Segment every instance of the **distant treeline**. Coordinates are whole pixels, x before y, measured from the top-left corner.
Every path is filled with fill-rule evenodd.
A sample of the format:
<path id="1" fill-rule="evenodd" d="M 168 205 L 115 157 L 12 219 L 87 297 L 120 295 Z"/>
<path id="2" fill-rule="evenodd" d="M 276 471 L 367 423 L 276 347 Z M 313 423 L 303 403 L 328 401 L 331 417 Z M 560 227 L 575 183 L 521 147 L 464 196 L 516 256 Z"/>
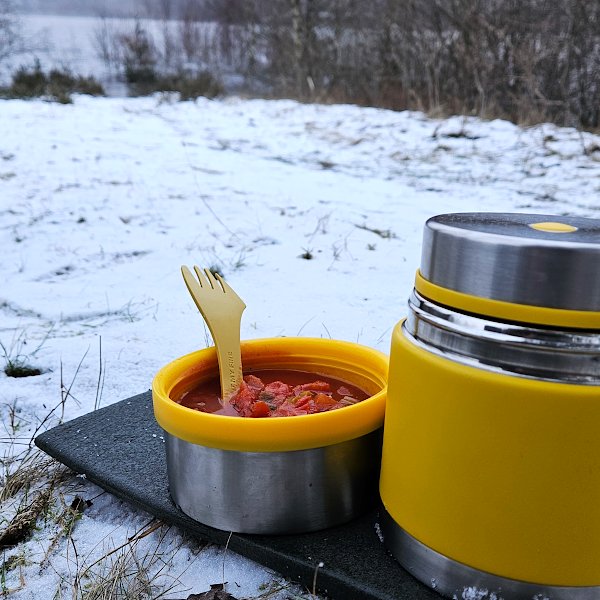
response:
<path id="1" fill-rule="evenodd" d="M 205 7 L 207 0 L 74 0 L 9 0 L 15 9 L 20 13 L 44 14 L 78 16 L 98 16 L 124 18 L 146 17 L 151 18 L 162 18 L 167 12 L 172 19 L 179 19 L 187 9 L 188 5 L 193 5 L 195 10 L 209 11 Z M 4 0 L 0 0 L 0 9 Z"/>
<path id="2" fill-rule="evenodd" d="M 266 80 L 274 92 L 308 100 L 347 101 L 396 109 L 415 109 L 505 118 L 524 123 L 549 120 L 561 124 L 598 128 L 600 116 L 600 1 L 594 0 L 273 0 L 215 0 L 207 5 L 220 24 L 222 51 L 242 58 L 238 68 Z M 242 43 L 244 52 L 233 52 Z"/>
<path id="3" fill-rule="evenodd" d="M 134 16 L 139 4 L 139 0 L 98 0 L 94 1 L 88 0 L 12 0 L 15 8 L 19 13 L 31 13 L 36 14 L 59 15 L 96 16 L 103 14 L 113 17 L 129 17 Z"/>
<path id="4" fill-rule="evenodd" d="M 122 6 L 135 2 L 135 14 L 139 19 L 151 18 L 164 25 L 151 28 L 140 20 L 131 35 L 111 35 L 107 22 L 98 32 L 98 47 L 107 60 L 120 61 L 129 74 L 157 70 L 168 74 L 195 66 L 221 77 L 224 73 L 242 75 L 245 88 L 254 93 L 293 97 L 304 101 L 347 102 L 398 109 L 416 109 L 442 114 L 458 113 L 505 118 L 520 123 L 547 121 L 587 128 L 600 127 L 600 0 L 122 0 Z M 115 6 L 115 1 L 104 0 L 104 7 Z M 97 11 L 103 2 L 94 2 Z"/>

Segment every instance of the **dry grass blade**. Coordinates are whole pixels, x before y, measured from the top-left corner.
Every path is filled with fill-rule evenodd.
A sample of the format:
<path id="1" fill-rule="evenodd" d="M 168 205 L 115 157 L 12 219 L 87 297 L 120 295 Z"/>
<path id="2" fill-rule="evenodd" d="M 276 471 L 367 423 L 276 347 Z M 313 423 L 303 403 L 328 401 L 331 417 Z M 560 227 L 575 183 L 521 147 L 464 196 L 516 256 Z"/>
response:
<path id="1" fill-rule="evenodd" d="M 30 451 L 21 461 L 15 460 L 16 468 L 14 472 L 10 472 L 11 465 L 7 460 L 4 464 L 5 472 L 0 483 L 0 504 L 15 496 L 20 492 L 46 476 L 53 471 L 59 463 L 40 451 Z"/>
<path id="2" fill-rule="evenodd" d="M 25 540 L 33 530 L 39 517 L 46 514 L 51 503 L 56 486 L 63 482 L 70 473 L 68 469 L 53 459 L 48 457 L 37 449 L 27 454 L 24 460 L 17 463 L 17 468 L 13 473 L 5 475 L 0 490 L 0 508 L 5 515 L 13 511 L 13 516 L 6 520 L 6 525 L 0 532 L 0 545 L 5 547 L 17 544 Z"/>
<path id="3" fill-rule="evenodd" d="M 45 513 L 51 500 L 53 488 L 49 487 L 36 494 L 33 500 L 24 507 L 20 508 L 8 524 L 0 533 L 0 547 L 7 547 L 15 545 L 25 540 L 33 530 L 39 516 Z"/>
<path id="4" fill-rule="evenodd" d="M 135 543 L 140 540 L 149 535 L 164 525 L 160 520 L 147 528 L 131 537 L 124 543 L 114 548 L 92 563 L 81 573 L 81 577 L 86 576 L 88 571 L 98 564 L 104 561 L 109 557 L 130 545 Z"/>
<path id="5" fill-rule="evenodd" d="M 71 591 L 73 600 L 159 600 L 174 591 L 180 584 L 177 578 L 171 575 L 173 549 L 167 553 L 161 551 L 168 528 L 163 529 L 152 550 L 144 551 L 138 546 L 138 542 L 164 526 L 162 522 L 157 522 L 131 537 L 127 542 L 111 550 L 78 573 Z"/>

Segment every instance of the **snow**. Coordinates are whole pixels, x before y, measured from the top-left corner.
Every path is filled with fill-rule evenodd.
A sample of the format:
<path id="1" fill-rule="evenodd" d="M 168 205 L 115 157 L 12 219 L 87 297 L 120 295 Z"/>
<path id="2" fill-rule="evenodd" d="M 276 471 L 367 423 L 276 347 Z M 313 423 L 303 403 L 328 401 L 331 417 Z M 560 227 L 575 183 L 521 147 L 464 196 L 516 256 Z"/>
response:
<path id="1" fill-rule="evenodd" d="M 42 375 L 14 380 L 0 373 L 0 411 L 5 425 L 14 406 L 21 436 L 26 440 L 51 408 L 61 403 L 61 381 L 72 389 L 63 411 L 67 420 L 148 389 L 155 372 L 169 360 L 207 345 L 207 332 L 179 274 L 181 264 L 217 267 L 248 305 L 242 320 L 242 338 L 303 335 L 355 341 L 387 352 L 393 326 L 406 312 L 406 303 L 419 262 L 423 224 L 428 217 L 444 212 L 509 211 L 600 217 L 600 136 L 547 125 L 524 129 L 506 122 L 457 117 L 439 121 L 415 112 L 395 112 L 344 105 L 305 105 L 290 101 L 229 99 L 178 103 L 170 95 L 147 98 L 76 98 L 72 106 L 36 101 L 0 101 L 0 235 L 3 284 L 0 290 L 0 339 L 10 359 L 20 357 L 43 369 Z M 177 579 L 179 594 L 204 591 L 224 578 L 235 597 L 255 597 L 276 575 L 219 547 L 200 548 L 174 528 L 156 531 L 136 542 L 142 550 L 160 547 L 168 556 L 169 576 Z M 131 508 L 80 477 L 64 493 L 68 505 L 75 493 L 94 502 L 72 530 L 80 561 L 92 562 L 145 527 L 151 516 Z M 7 587 L 18 587 L 20 572 L 26 585 L 12 598 L 48 598 L 77 568 L 72 549 L 62 538 L 43 562 L 56 530 L 48 521 L 27 542 L 6 553 L 24 552 L 26 565 L 7 574 Z M 3 455 L 12 450 L 3 433 Z M 56 424 L 57 413 L 43 427 Z"/>
<path id="2" fill-rule="evenodd" d="M 462 600 L 503 600 L 502 597 L 497 596 L 496 592 L 491 592 L 486 589 L 480 589 L 476 587 L 472 586 L 464 588 L 464 589 L 461 595 Z M 456 594 L 453 598 L 457 599 Z"/>

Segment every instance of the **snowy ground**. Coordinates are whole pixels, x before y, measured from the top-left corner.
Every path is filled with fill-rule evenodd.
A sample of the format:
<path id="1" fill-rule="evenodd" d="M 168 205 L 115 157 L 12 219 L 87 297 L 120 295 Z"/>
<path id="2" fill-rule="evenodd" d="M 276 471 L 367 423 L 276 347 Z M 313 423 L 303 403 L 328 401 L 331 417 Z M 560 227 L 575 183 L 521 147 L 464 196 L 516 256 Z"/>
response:
<path id="1" fill-rule="evenodd" d="M 70 396 L 41 427 L 48 428 L 62 415 L 70 419 L 148 389 L 154 373 L 168 360 L 206 345 L 207 333 L 179 274 L 181 264 L 218 267 L 247 304 L 242 323 L 242 338 L 303 335 L 357 341 L 387 352 L 392 327 L 402 317 L 419 260 L 423 222 L 434 214 L 463 211 L 513 211 L 600 217 L 600 137 L 547 125 L 524 130 L 506 122 L 465 119 L 432 120 L 421 114 L 339 106 L 304 105 L 289 101 L 200 100 L 195 103 L 176 103 L 165 97 L 134 99 L 96 99 L 77 97 L 73 105 L 0 100 L 0 229 L 2 284 L 0 291 L 0 338 L 8 361 L 22 359 L 44 371 L 40 376 L 17 379 L 0 374 L 0 411 L 5 429 L 0 435 L 4 457 L 17 453 L 72 383 Z M 69 505 L 75 494 L 92 501 L 68 536 L 57 535 L 56 519 L 46 518 L 28 540 L 5 552 L 15 566 L 3 574 L 3 586 L 17 599 L 69 596 L 73 575 L 145 528 L 151 518 L 77 477 L 63 485 L 64 504 Z M 139 551 L 159 549 L 176 587 L 166 598 L 202 592 L 224 576 L 236 598 L 267 597 L 266 587 L 281 580 L 261 567 L 214 546 L 202 548 L 177 531 L 162 528 L 139 540 Z M 305 592 L 290 588 L 268 598 L 288 598 Z"/>

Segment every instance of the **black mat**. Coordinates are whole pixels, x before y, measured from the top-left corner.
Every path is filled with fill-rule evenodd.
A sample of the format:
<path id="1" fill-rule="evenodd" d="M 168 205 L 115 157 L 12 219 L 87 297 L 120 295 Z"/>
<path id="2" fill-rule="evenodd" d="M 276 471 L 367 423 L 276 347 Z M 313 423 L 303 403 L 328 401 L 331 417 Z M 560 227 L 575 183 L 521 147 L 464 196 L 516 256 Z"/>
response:
<path id="1" fill-rule="evenodd" d="M 47 453 L 115 495 L 143 509 L 165 522 L 179 526 L 190 534 L 223 545 L 230 534 L 203 525 L 189 518 L 174 505 L 168 493 L 165 452 L 162 431 L 153 418 L 151 392 L 146 392 L 73 420 L 45 432 L 36 439 L 36 444 Z M 315 533 L 289 536 L 232 535 L 228 546 L 234 551 L 258 562 L 311 589 L 316 565 L 322 561 L 325 567 L 318 569 L 317 590 L 335 600 L 439 600 L 440 596 L 421 584 L 405 571 L 386 552 L 376 533 L 377 511 L 373 512 L 348 524 Z"/>

